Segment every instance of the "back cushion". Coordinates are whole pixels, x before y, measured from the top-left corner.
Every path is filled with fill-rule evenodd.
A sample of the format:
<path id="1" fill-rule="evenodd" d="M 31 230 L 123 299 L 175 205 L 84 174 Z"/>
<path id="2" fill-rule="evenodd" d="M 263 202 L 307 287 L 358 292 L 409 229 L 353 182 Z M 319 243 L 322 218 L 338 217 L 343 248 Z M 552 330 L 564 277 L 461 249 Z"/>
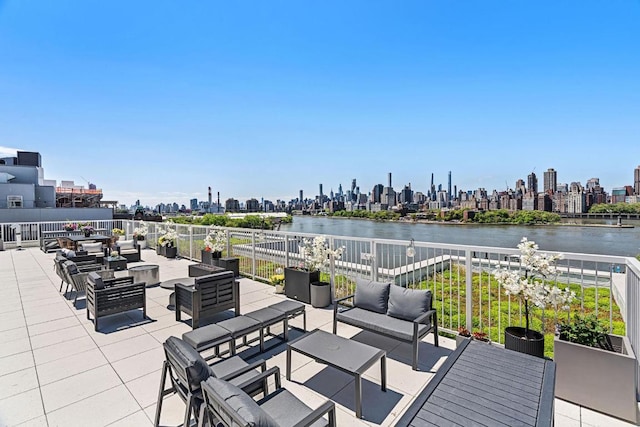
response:
<path id="1" fill-rule="evenodd" d="M 78 269 L 76 264 L 74 262 L 70 261 L 65 261 L 63 264 L 64 267 L 69 275 L 73 275 L 78 273 Z"/>
<path id="2" fill-rule="evenodd" d="M 430 290 L 416 290 L 404 288 L 400 286 L 394 285 L 390 287 L 389 300 L 387 315 L 404 320 L 412 321 L 429 310 L 431 309 L 432 296 Z"/>
<path id="3" fill-rule="evenodd" d="M 246 393 L 236 386 L 228 382 L 211 376 L 203 385 L 203 391 L 217 399 L 222 398 L 231 408 L 236 413 L 245 421 L 242 425 L 260 427 L 277 427 L 279 426 L 273 418 L 268 414 Z"/>
<path id="4" fill-rule="evenodd" d="M 170 336 L 163 344 L 166 352 L 169 354 L 171 364 L 180 372 L 188 373 L 188 377 L 190 381 L 189 385 L 192 391 L 199 390 L 202 381 L 206 380 L 212 374 L 206 362 L 196 350 L 184 341 L 174 336 Z"/>
<path id="5" fill-rule="evenodd" d="M 120 248 L 121 250 L 130 249 L 134 249 L 134 241 L 132 240 L 121 240 L 123 241 L 118 241 L 117 244 Z"/>
<path id="6" fill-rule="evenodd" d="M 371 311 L 384 314 L 387 312 L 390 283 L 382 283 L 356 278 L 356 287 L 354 301 L 354 306 Z"/>
<path id="7" fill-rule="evenodd" d="M 87 251 L 89 253 L 93 253 L 102 252 L 102 244 L 101 242 L 98 242 L 94 243 L 82 243 L 81 245 L 83 250 Z"/>

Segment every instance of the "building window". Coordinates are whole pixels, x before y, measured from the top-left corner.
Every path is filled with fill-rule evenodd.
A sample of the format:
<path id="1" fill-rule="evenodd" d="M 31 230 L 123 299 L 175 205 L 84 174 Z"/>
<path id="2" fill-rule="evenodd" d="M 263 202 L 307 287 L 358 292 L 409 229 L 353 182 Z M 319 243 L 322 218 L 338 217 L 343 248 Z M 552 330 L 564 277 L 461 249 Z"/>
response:
<path id="1" fill-rule="evenodd" d="M 10 208 L 22 208 L 23 206 L 23 197 L 21 196 L 17 196 L 13 195 L 15 196 L 7 196 L 7 207 Z"/>

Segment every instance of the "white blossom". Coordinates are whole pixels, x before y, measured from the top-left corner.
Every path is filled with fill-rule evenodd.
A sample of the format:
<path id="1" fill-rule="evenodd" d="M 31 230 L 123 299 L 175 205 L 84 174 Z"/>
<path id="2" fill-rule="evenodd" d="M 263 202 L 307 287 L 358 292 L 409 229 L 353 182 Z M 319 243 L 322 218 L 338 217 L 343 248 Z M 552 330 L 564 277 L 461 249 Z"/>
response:
<path id="1" fill-rule="evenodd" d="M 571 302 L 575 297 L 575 293 L 568 288 L 562 289 L 545 283 L 544 281 L 557 273 L 556 262 L 561 259 L 561 255 L 538 254 L 538 244 L 523 237 L 518 247 L 521 254 L 519 258 L 524 274 L 504 268 L 499 268 L 493 271 L 494 278 L 504 289 L 505 294 L 516 297 L 524 304 L 528 315 L 529 302 L 543 310 L 548 304 L 556 308 L 568 309 Z"/>
<path id="2" fill-rule="evenodd" d="M 211 230 L 206 237 L 204 241 L 205 248 L 207 248 L 212 252 L 221 252 L 225 249 L 226 245 L 226 231 L 219 229 L 217 230 Z"/>
<path id="3" fill-rule="evenodd" d="M 329 266 L 332 258 L 340 258 L 345 248 L 343 247 L 339 247 L 334 250 L 330 249 L 325 237 L 321 236 L 316 236 L 315 238 L 311 239 L 304 238 L 300 249 L 304 257 L 304 267 L 311 271 L 321 270 L 321 268 Z"/>

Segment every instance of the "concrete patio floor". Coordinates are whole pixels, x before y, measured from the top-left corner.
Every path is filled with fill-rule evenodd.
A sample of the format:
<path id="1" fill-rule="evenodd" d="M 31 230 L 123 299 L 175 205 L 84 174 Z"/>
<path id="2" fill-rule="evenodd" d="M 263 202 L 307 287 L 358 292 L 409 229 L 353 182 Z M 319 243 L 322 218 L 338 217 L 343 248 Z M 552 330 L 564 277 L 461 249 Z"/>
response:
<path id="1" fill-rule="evenodd" d="M 156 286 L 147 289 L 147 320 L 135 311 L 101 320 L 100 331 L 95 333 L 92 321 L 87 321 L 83 296 L 77 308 L 59 292 L 60 282 L 53 268 L 53 254 L 45 254 L 35 247 L 23 250 L 0 251 L 0 426 L 151 426 L 154 417 L 162 363 L 164 359 L 162 344 L 169 336 L 180 336 L 191 329 L 187 322 L 175 322 L 175 313 L 167 308 L 170 291 Z M 355 419 L 354 384 L 352 377 L 294 352 L 292 382 L 284 379 L 286 346 L 274 338 L 266 342 L 271 349 L 260 355 L 256 347 L 242 347 L 239 354 L 248 360 L 263 358 L 269 367 L 278 366 L 281 370 L 283 386 L 292 391 L 308 405 L 314 408 L 327 399 L 336 402 L 338 426 L 393 425 L 431 378 L 455 346 L 454 340 L 440 337 L 441 348 L 432 346 L 433 336 L 428 336 L 421 345 L 419 371 L 411 371 L 411 349 L 409 345 L 340 324 L 338 334 L 387 350 L 387 393 L 380 391 L 379 365 L 374 365 L 365 375 L 363 383 L 363 420 Z M 632 425 L 556 399 L 556 426 L 625 426 Z M 283 296 L 274 294 L 272 286 L 244 278 L 240 280 L 242 314 L 282 301 Z M 160 281 L 187 276 L 189 260 L 158 257 L 153 250 L 143 250 L 143 263 L 160 264 Z M 185 404 L 176 395 L 165 398 L 160 425 L 170 426 L 181 425 Z M 307 307 L 307 329 L 331 330 L 332 310 Z M 293 326 L 302 327 L 302 318 L 291 321 Z M 301 331 L 293 330 L 291 337 L 301 336 Z"/>

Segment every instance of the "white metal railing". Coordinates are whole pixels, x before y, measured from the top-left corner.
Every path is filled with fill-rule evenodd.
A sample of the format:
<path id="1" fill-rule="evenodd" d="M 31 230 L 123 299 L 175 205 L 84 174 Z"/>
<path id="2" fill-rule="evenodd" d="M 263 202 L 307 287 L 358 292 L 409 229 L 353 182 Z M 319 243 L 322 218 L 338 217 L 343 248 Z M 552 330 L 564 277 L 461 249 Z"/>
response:
<path id="1" fill-rule="evenodd" d="M 524 321 L 521 305 L 509 298 L 489 275 L 498 266 L 515 269 L 520 269 L 517 249 L 363 238 L 326 235 L 330 248 L 344 247 L 343 255 L 322 272 L 322 279 L 332 283 L 334 298 L 353 293 L 355 278 L 359 277 L 373 280 L 390 281 L 403 286 L 427 288 L 432 291 L 438 312 L 438 321 L 441 328 L 454 332 L 460 326 L 489 333 L 492 340 L 502 342 L 503 338 L 501 331 L 507 326 Z M 624 330 L 637 353 L 640 347 L 640 263 L 633 258 L 572 253 L 564 254 L 559 263 L 558 284 L 571 284 L 578 294 L 580 311 L 596 313 L 608 319 L 610 331 Z M 238 257 L 241 274 L 255 279 L 267 281 L 281 268 L 298 265 L 305 260 L 301 246 L 304 238 L 313 238 L 313 234 L 262 230 L 225 228 L 227 235 L 226 256 Z M 161 231 L 170 226 L 178 233 L 178 256 L 200 261 L 204 238 L 213 227 L 124 220 L 87 221 L 96 229 L 110 230 L 115 227 L 124 229 L 127 237 L 132 237 L 133 229 L 144 223 L 149 229 L 147 240 L 150 247 L 155 248 Z M 20 223 L 23 246 L 41 245 L 48 235 L 63 231 L 65 222 Z M 15 231 L 11 224 L 0 224 L 0 249 L 15 246 Z M 553 324 L 556 319 L 545 319 L 538 313 L 542 323 Z"/>

